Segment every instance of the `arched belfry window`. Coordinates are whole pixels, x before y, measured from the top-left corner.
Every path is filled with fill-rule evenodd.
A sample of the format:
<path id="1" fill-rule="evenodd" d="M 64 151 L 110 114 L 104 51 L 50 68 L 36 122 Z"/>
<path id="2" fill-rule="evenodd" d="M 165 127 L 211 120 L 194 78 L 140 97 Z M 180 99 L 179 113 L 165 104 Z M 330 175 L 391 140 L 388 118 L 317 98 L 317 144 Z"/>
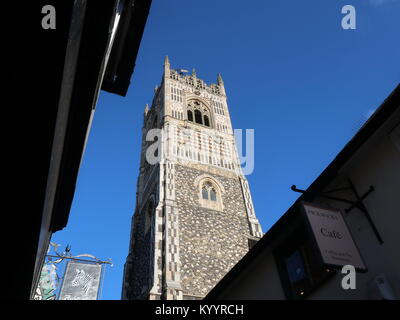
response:
<path id="1" fill-rule="evenodd" d="M 209 127 L 211 127 L 211 114 L 209 108 L 202 102 L 196 99 L 189 100 L 189 101 L 187 105 L 187 120 L 191 122 Z"/>
<path id="2" fill-rule="evenodd" d="M 198 185 L 199 191 L 199 201 L 201 206 L 210 209 L 219 211 L 223 211 L 223 203 L 222 201 L 223 191 L 219 184 L 212 178 L 204 178 L 197 182 L 197 178 L 195 183 L 199 184 Z"/>

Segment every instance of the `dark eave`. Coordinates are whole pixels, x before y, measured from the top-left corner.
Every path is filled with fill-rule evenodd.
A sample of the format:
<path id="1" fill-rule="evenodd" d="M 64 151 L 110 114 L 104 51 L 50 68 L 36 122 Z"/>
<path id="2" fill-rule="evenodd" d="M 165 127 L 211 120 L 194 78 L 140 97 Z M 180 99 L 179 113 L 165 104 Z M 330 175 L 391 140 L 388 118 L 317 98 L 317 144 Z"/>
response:
<path id="1" fill-rule="evenodd" d="M 125 6 L 121 15 L 121 21 L 116 35 L 104 78 L 101 89 L 113 93 L 124 96 L 126 95 L 129 86 L 140 44 L 151 5 L 151 0 L 129 0 Z"/>
<path id="2" fill-rule="evenodd" d="M 56 200 L 54 206 L 54 214 L 51 230 L 53 232 L 60 230 L 66 226 L 72 201 L 74 195 L 76 182 L 85 144 L 87 132 L 89 128 L 91 115 L 97 101 L 98 87 L 101 76 L 102 65 L 108 44 L 110 24 L 112 20 L 114 12 L 114 1 L 98 2 L 88 1 L 86 7 L 86 12 L 83 25 L 78 60 L 74 79 L 70 79 L 73 83 L 73 88 L 70 99 L 70 109 L 66 123 L 66 131 L 61 162 L 59 181 L 57 187 Z"/>
<path id="3" fill-rule="evenodd" d="M 9 145 L 3 154 L 8 164 L 3 168 L 11 175 L 2 181 L 7 187 L 6 201 L 13 209 L 5 218 L 4 224 L 12 233 L 12 237 L 6 238 L 7 242 L 12 242 L 6 255 L 14 265 L 4 285 L 9 289 L 8 296 L 13 299 L 28 299 L 32 297 L 51 235 L 67 225 L 80 166 L 105 70 L 108 54 L 116 55 L 109 46 L 117 8 L 124 10 L 133 3 L 139 8 L 150 1 L 143 0 L 131 1 L 61 0 L 12 2 L 13 8 L 10 12 L 18 12 L 18 22 L 9 32 L 11 41 L 5 42 L 10 53 L 6 60 L 7 81 L 11 89 L 3 90 L 10 96 L 6 101 L 8 132 L 7 138 Z M 114 42 L 120 53 L 109 61 L 117 65 L 117 75 L 125 66 L 131 66 L 128 77 L 123 75 L 120 79 L 129 78 L 132 72 L 149 8 L 133 10 L 130 16 L 121 16 L 120 25 L 126 29 L 125 36 Z M 52 5 L 56 11 L 56 29 L 42 29 L 43 6 Z M 125 93 L 130 79 L 125 82 L 125 89 L 119 91 Z M 131 36 L 133 44 L 128 40 Z"/>

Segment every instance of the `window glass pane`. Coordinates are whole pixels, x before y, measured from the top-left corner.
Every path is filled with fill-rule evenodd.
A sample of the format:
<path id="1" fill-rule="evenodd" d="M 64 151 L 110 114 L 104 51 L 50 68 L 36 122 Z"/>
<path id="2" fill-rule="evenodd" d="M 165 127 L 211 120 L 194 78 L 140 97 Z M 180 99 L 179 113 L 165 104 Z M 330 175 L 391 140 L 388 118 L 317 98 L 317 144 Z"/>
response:
<path id="1" fill-rule="evenodd" d="M 286 259 L 286 266 L 290 281 L 294 283 L 305 278 L 306 276 L 306 272 L 305 268 L 301 254 L 299 250 L 296 250 L 293 254 Z"/>
<path id="2" fill-rule="evenodd" d="M 210 198 L 212 201 L 216 201 L 216 191 L 213 189 L 211 189 L 210 192 Z"/>
<path id="3" fill-rule="evenodd" d="M 202 188 L 202 198 L 204 199 L 208 199 L 208 192 L 206 188 Z"/>
<path id="4" fill-rule="evenodd" d="M 203 124 L 202 121 L 202 116 L 200 111 L 199 110 L 195 110 L 195 122 L 199 124 Z"/>
<path id="5" fill-rule="evenodd" d="M 209 121 L 209 119 L 207 115 L 205 115 L 204 118 L 204 125 L 206 126 L 210 126 Z"/>
<path id="6" fill-rule="evenodd" d="M 189 121 L 193 121 L 193 114 L 191 110 L 188 110 L 187 114 L 188 118 Z"/>

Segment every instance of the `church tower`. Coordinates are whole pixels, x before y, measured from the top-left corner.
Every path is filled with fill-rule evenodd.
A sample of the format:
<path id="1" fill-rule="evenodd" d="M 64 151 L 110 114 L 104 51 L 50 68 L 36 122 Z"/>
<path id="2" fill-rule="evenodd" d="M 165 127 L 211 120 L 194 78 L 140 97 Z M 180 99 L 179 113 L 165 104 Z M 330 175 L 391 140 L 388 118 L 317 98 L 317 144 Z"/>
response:
<path id="1" fill-rule="evenodd" d="M 151 107 L 145 106 L 142 134 L 140 169 L 137 185 L 136 209 L 133 216 L 129 252 L 125 266 L 122 294 L 122 299 L 202 299 L 216 284 L 246 253 L 251 245 L 262 236 L 261 227 L 255 215 L 248 183 L 241 170 L 228 108 L 224 84 L 220 74 L 217 78 L 217 83 L 207 84 L 198 77 L 195 70 L 191 73 L 183 69 L 173 70 L 167 56 L 164 63 L 164 71 L 160 86 L 156 87 Z"/>

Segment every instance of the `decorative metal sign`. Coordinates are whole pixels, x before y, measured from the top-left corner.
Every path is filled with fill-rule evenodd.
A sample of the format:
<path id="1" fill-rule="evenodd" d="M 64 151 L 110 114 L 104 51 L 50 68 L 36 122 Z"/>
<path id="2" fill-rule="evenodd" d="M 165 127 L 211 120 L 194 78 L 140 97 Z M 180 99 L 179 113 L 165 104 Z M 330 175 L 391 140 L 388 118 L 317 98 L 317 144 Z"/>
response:
<path id="1" fill-rule="evenodd" d="M 102 264 L 84 263 L 80 262 L 70 261 L 67 265 L 62 286 L 60 291 L 59 300 L 97 300 L 98 294 L 102 271 Z"/>
<path id="2" fill-rule="evenodd" d="M 57 289 L 58 279 L 56 272 L 56 268 L 54 264 L 44 264 L 42 268 L 41 274 L 39 278 L 39 282 L 33 300 L 55 300 L 56 298 L 55 290 Z"/>
<path id="3" fill-rule="evenodd" d="M 331 208 L 327 208 L 311 203 L 302 202 L 305 216 L 320 252 L 323 263 L 335 267 L 342 267 L 345 265 L 351 265 L 360 271 L 365 271 L 366 267 L 364 262 L 354 241 L 340 210 Z"/>

